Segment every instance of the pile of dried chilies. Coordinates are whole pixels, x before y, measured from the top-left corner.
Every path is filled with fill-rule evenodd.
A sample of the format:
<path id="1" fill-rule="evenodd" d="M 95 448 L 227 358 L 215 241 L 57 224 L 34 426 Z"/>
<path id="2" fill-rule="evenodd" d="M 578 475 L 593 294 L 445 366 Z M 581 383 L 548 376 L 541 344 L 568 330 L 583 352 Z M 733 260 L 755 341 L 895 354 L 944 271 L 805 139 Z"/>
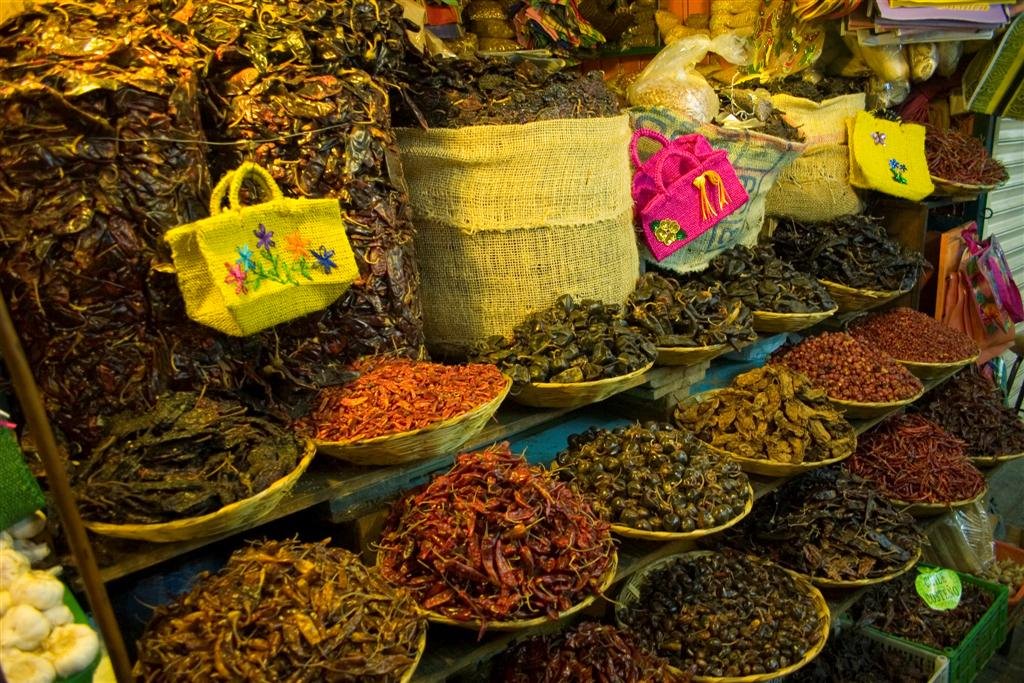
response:
<path id="1" fill-rule="evenodd" d="M 986 487 L 985 477 L 968 461 L 963 442 L 932 422 L 919 415 L 900 415 L 889 419 L 860 439 L 856 453 L 844 463 L 850 471 L 869 480 L 889 499 L 912 503 L 949 503 L 971 499 L 982 493 Z"/>
<path id="2" fill-rule="evenodd" d="M 975 357 L 979 352 L 978 344 L 966 334 L 945 325 L 926 314 L 906 307 L 899 307 L 885 312 L 868 316 L 855 322 L 848 330 L 852 336 L 868 346 L 883 351 L 897 360 L 914 362 L 943 363 L 962 361 Z"/>
<path id="3" fill-rule="evenodd" d="M 379 542 L 379 568 L 390 582 L 408 588 L 422 608 L 457 621 L 479 621 L 482 634 L 488 622 L 520 620 L 546 616 L 552 618 L 579 602 L 600 592 L 616 560 L 608 524 L 600 520 L 585 501 L 568 484 L 558 481 L 542 467 L 529 465 L 524 458 L 511 453 L 506 442 L 479 452 L 459 455 L 451 471 L 434 479 L 424 490 L 400 500 L 392 509 Z"/>
<path id="4" fill-rule="evenodd" d="M 832 635 L 822 652 L 809 664 L 786 678 L 787 683 L 861 683 L 866 680 L 875 683 L 927 683 L 935 673 L 930 665 L 926 667 L 917 655 L 887 647 L 853 630 L 849 629 Z"/>
<path id="5" fill-rule="evenodd" d="M 157 609 L 139 643 L 139 657 L 134 673 L 139 682 L 271 680 L 301 683 L 327 680 L 356 683 L 398 683 L 414 663 L 427 626 L 407 591 L 384 582 L 377 570 L 363 566 L 355 555 L 343 549 L 291 541 L 268 541 L 236 551 L 221 572 L 201 575 L 189 592 L 169 605 Z"/>
<path id="6" fill-rule="evenodd" d="M 362 440 L 419 429 L 466 413 L 495 399 L 507 387 L 508 380 L 493 365 L 477 364 L 454 366 L 396 357 L 382 359 L 368 358 L 360 361 L 352 367 L 360 376 L 344 387 L 329 387 L 320 392 L 315 410 L 301 422 L 301 429 L 311 432 L 312 438 L 320 441 L 343 442 Z"/>
<path id="7" fill-rule="evenodd" d="M 803 575 L 837 581 L 850 581 L 882 577 L 904 567 L 916 557 L 924 540 L 911 515 L 897 509 L 861 478 L 845 473 L 837 466 L 812 471 L 792 480 L 758 501 L 749 517 L 723 535 L 724 542 L 733 547 L 776 562 Z"/>
<path id="8" fill-rule="evenodd" d="M 925 139 L 925 151 L 930 174 L 934 177 L 962 184 L 987 186 L 1000 184 L 1008 178 L 1007 170 L 1001 162 L 991 157 L 981 140 L 951 129 L 943 130 L 929 125 Z"/>

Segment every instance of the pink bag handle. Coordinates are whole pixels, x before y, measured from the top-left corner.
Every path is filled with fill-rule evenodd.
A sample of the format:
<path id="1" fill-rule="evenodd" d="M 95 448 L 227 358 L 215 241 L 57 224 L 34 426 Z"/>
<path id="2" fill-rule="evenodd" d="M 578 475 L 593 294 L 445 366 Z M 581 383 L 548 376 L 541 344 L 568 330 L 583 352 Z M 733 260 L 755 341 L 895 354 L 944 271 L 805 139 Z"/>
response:
<path id="1" fill-rule="evenodd" d="M 662 134 L 650 129 L 642 128 L 634 131 L 630 144 L 630 148 L 631 159 L 634 167 L 638 168 L 642 167 L 643 163 L 639 157 L 638 146 L 638 141 L 642 138 L 648 138 L 661 143 L 663 147 L 670 145 L 670 140 Z"/>
<path id="2" fill-rule="evenodd" d="M 972 222 L 960 232 L 970 254 L 976 257 L 982 250 L 982 246 L 978 240 L 977 226 L 976 222 Z"/>
<path id="3" fill-rule="evenodd" d="M 667 193 L 668 191 L 664 184 L 663 165 L 668 158 L 681 157 L 689 161 L 693 165 L 690 170 L 699 169 L 702 165 L 701 160 L 694 154 L 686 150 L 679 148 L 673 148 L 666 154 L 659 159 L 656 164 L 654 176 L 657 189 L 663 193 Z"/>

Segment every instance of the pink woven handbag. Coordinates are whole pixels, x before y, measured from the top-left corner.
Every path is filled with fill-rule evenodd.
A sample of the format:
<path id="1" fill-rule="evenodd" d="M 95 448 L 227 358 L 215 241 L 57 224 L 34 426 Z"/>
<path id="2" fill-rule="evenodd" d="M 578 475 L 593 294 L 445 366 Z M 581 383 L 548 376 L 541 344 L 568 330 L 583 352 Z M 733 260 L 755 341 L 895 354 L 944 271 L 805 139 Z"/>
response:
<path id="1" fill-rule="evenodd" d="M 746 202 L 748 195 L 739 180 L 724 150 L 714 150 L 703 136 L 696 134 L 684 135 L 671 140 L 650 129 L 638 129 L 634 133 L 630 146 L 631 158 L 636 169 L 632 185 L 635 215 L 648 247 L 655 259 L 660 261 L 703 234 Z M 638 141 L 646 137 L 661 143 L 662 147 L 645 161 L 641 161 L 637 147 Z"/>

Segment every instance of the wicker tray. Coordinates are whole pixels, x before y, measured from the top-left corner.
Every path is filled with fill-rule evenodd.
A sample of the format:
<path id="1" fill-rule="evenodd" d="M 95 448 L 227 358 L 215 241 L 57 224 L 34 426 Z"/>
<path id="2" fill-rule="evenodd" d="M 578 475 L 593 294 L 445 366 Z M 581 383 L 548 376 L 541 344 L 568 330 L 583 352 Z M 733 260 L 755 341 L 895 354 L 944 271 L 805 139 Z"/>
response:
<path id="1" fill-rule="evenodd" d="M 460 627 L 479 631 L 484 626 L 491 631 L 509 631 L 525 629 L 546 624 L 552 621 L 548 616 L 544 616 L 528 619 L 505 621 L 487 621 L 485 625 L 481 620 L 459 621 L 443 615 L 427 610 L 423 610 L 423 614 L 430 622 Z M 581 611 L 590 606 L 601 594 L 593 594 L 565 611 L 558 614 L 557 620 L 562 620 Z M 611 563 L 600 587 L 601 593 L 607 590 L 614 582 L 617 572 L 617 553 L 613 550 L 611 558 Z"/>
<path id="2" fill-rule="evenodd" d="M 534 407 L 555 408 L 574 408 L 600 401 L 628 388 L 631 381 L 647 372 L 654 364 L 652 363 L 625 375 L 588 382 L 562 384 L 556 383 L 539 383 L 526 385 L 510 394 L 515 401 L 521 404 Z"/>
<path id="3" fill-rule="evenodd" d="M 840 400 L 832 397 L 828 397 L 830 402 L 844 413 L 847 418 L 868 419 L 884 415 L 898 408 L 912 404 L 923 396 L 924 389 L 909 398 L 893 402 L 870 402 L 870 403 Z"/>
<path id="4" fill-rule="evenodd" d="M 752 327 L 757 332 L 779 333 L 786 332 L 795 332 L 812 326 L 828 318 L 837 312 L 839 308 L 834 308 L 827 311 L 800 314 L 788 313 L 780 313 L 754 310 Z"/>
<path id="5" fill-rule="evenodd" d="M 989 494 L 987 485 L 979 494 L 969 499 L 944 503 L 915 503 L 893 499 L 888 499 L 893 505 L 904 508 L 912 515 L 916 517 L 930 517 L 939 515 L 951 509 L 968 505 L 982 500 Z"/>
<path id="6" fill-rule="evenodd" d="M 838 303 L 838 312 L 843 313 L 867 310 L 878 306 L 905 294 L 911 290 L 900 290 L 890 291 L 880 290 L 858 289 L 823 279 L 817 280 L 827 289 L 832 297 Z"/>
<path id="7" fill-rule="evenodd" d="M 962 368 L 977 361 L 979 354 L 973 356 L 959 361 L 943 363 L 920 362 L 894 359 L 900 364 L 907 368 L 910 372 L 920 379 L 925 380 L 934 379 L 950 375 Z"/>
<path id="8" fill-rule="evenodd" d="M 418 642 L 417 653 L 412 664 L 400 680 L 400 683 L 409 683 L 412 679 L 425 651 L 427 639 L 427 630 L 425 627 Z"/>
<path id="9" fill-rule="evenodd" d="M 453 453 L 481 430 L 492 417 L 511 389 L 511 380 L 507 380 L 501 392 L 491 400 L 463 414 L 417 429 L 360 441 L 340 442 L 315 441 L 318 451 L 354 464 L 368 466 L 397 465 Z"/>
<path id="10" fill-rule="evenodd" d="M 834 580 L 822 577 L 818 577 L 802 574 L 800 575 L 818 587 L 827 588 L 855 588 L 869 586 L 887 582 L 892 580 L 911 570 L 917 564 L 920 559 L 923 551 L 919 548 L 910 561 L 892 572 L 879 577 L 855 580 Z"/>
<path id="11" fill-rule="evenodd" d="M 993 190 L 1003 185 L 1006 181 L 999 183 L 986 185 L 968 184 L 961 183 L 936 176 L 930 176 L 936 190 L 931 195 L 936 196 L 963 197 L 977 197 L 979 194 Z"/>
<path id="12" fill-rule="evenodd" d="M 657 347 L 658 354 L 655 364 L 662 366 L 683 366 L 692 365 L 715 358 L 726 352 L 728 348 L 728 344 L 699 347 Z"/>
<path id="13" fill-rule="evenodd" d="M 1024 457 L 1024 452 L 1019 453 L 994 456 L 979 456 L 977 457 L 969 456 L 969 460 L 977 467 L 992 467 L 998 464 L 1018 459 Z"/>
<path id="14" fill-rule="evenodd" d="M 250 497 L 237 501 L 205 515 L 162 523 L 148 524 L 115 524 L 99 522 L 82 521 L 89 530 L 101 535 L 134 540 L 157 542 L 175 542 L 209 537 L 231 532 L 254 523 L 273 511 L 306 470 L 316 453 L 316 448 L 312 441 L 307 441 L 303 456 L 297 466 L 288 474 L 274 482 L 270 487 Z"/>
<path id="15" fill-rule="evenodd" d="M 686 532 L 644 531 L 626 526 L 611 524 L 611 532 L 623 537 L 644 540 L 665 541 L 674 541 L 699 538 L 720 532 L 736 524 L 746 517 L 752 509 L 755 499 L 753 488 L 748 484 L 748 496 L 747 501 L 741 513 L 724 523 L 718 526 Z"/>
<path id="16" fill-rule="evenodd" d="M 737 677 L 692 676 L 693 681 L 704 683 L 755 683 L 777 679 L 795 672 L 813 660 L 825 646 L 831 627 L 831 615 L 827 604 L 821 592 L 800 575 L 787 569 L 781 568 L 794 578 L 797 583 L 812 599 L 822 620 L 822 632 L 818 643 L 796 663 L 769 673 Z M 637 600 L 645 577 L 658 567 L 684 557 L 712 554 L 714 552 L 701 550 L 672 555 L 652 563 L 637 572 L 625 582 L 615 605 L 615 616 L 618 626 L 623 627 L 621 614 L 629 605 Z M 680 671 L 670 666 L 675 671 Z"/>

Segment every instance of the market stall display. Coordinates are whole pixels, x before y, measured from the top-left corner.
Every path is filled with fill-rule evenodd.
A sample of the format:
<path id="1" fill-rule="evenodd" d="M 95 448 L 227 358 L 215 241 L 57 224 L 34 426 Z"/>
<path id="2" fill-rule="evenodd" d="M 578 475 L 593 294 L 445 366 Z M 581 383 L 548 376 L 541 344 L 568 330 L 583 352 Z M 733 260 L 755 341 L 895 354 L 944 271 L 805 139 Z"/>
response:
<path id="1" fill-rule="evenodd" d="M 925 151 L 932 180 L 936 187 L 935 194 L 953 196 L 974 195 L 997 188 L 1008 180 L 1009 176 L 1005 166 L 997 160 L 993 159 L 981 140 L 954 130 L 929 127 L 925 139 Z"/>
<path id="2" fill-rule="evenodd" d="M 460 454 L 450 472 L 435 478 L 425 489 L 394 504 L 378 543 L 378 565 L 386 580 L 408 589 L 431 620 L 480 630 L 525 627 L 581 610 L 609 586 L 615 574 L 616 556 L 608 524 L 597 517 L 584 499 L 541 467 L 528 465 L 525 459 L 510 452 L 507 444 L 498 444 L 480 452 Z"/>
<path id="3" fill-rule="evenodd" d="M 1004 405 L 1004 398 L 999 388 L 973 368 L 966 368 L 958 373 L 937 392 L 915 407 L 922 416 L 940 426 L 949 433 L 965 442 L 968 456 L 976 466 L 990 466 L 1002 461 L 1024 457 L 1024 423 L 1015 411 Z"/>
<path id="4" fill-rule="evenodd" d="M 481 429 L 493 415 L 511 387 L 511 381 L 492 365 L 480 364 L 449 366 L 399 357 L 393 358 L 364 358 L 352 367 L 359 377 L 343 387 L 328 387 L 319 393 L 314 410 L 300 422 L 299 429 L 310 436 L 320 451 L 355 464 L 366 465 L 391 465 L 444 455 L 456 450 Z"/>
<path id="5" fill-rule="evenodd" d="M 636 634 L 642 646 L 665 658 L 674 667 L 701 680 L 737 681 L 760 675 L 781 676 L 797 670 L 813 659 L 825 645 L 830 627 L 829 610 L 819 591 L 797 575 L 765 560 L 739 554 L 699 551 L 665 558 L 650 565 L 626 582 L 616 606 L 616 620 Z"/>
<path id="6" fill-rule="evenodd" d="M 911 403 L 923 394 L 923 384 L 907 370 L 886 354 L 862 343 L 846 333 L 834 332 L 810 337 L 791 347 L 785 347 L 773 356 L 772 363 L 779 363 L 807 376 L 812 382 L 825 390 L 831 402 L 844 411 L 848 417 L 871 417 L 882 414 L 895 407 Z"/>
<path id="7" fill-rule="evenodd" d="M 758 501 L 751 515 L 718 538 L 731 547 L 775 562 L 810 579 L 815 585 L 826 587 L 860 586 L 887 581 L 911 569 L 919 559 L 924 538 L 913 517 L 882 498 L 869 482 L 843 472 L 839 467 L 831 467 L 817 470 L 793 479 Z"/>
<path id="8" fill-rule="evenodd" d="M 215 535 L 256 520 L 268 513 L 304 472 L 316 451 L 311 443 L 247 409 L 239 402 L 184 392 L 162 395 L 151 412 L 124 414 L 111 419 L 106 439 L 72 473 L 72 480 L 87 527 L 98 533 L 120 537 L 165 542 Z"/>
<path id="9" fill-rule="evenodd" d="M 810 664 L 787 677 L 787 683 L 860 683 L 866 679 L 879 683 L 929 683 L 944 679 L 935 677 L 947 673 L 948 663 L 944 657 L 937 657 L 879 635 L 853 629 L 845 629 L 838 633 L 833 633 L 822 652 Z"/>
<path id="10" fill-rule="evenodd" d="M 477 346 L 471 359 L 476 362 L 493 363 L 513 380 L 512 398 L 518 402 L 535 406 L 573 407 L 599 400 L 615 392 L 622 381 L 650 369 L 657 356 L 656 346 L 639 329 L 631 326 L 623 315 L 623 306 L 590 299 L 577 300 L 563 294 L 552 308 L 531 315 L 514 329 L 511 337 L 491 337 Z"/>
<path id="11" fill-rule="evenodd" d="M 976 360 L 980 352 L 977 343 L 965 333 L 947 326 L 924 313 L 904 307 L 900 307 L 854 321 L 848 330 L 851 335 L 869 347 L 883 351 L 920 378 L 927 379 L 946 375 Z"/>
<path id="12" fill-rule="evenodd" d="M 885 497 L 899 505 L 906 506 L 915 514 L 937 514 L 949 508 L 971 502 L 983 495 L 987 489 L 985 478 L 967 459 L 963 442 L 920 415 L 904 415 L 890 418 L 868 433 L 861 436 L 856 452 L 845 464 L 849 471 L 870 481 Z"/>
<path id="13" fill-rule="evenodd" d="M 714 357 L 728 347 L 755 340 L 750 310 L 741 301 L 729 298 L 720 284 L 683 283 L 650 271 L 641 277 L 625 305 L 626 317 L 630 324 L 648 333 L 658 348 L 657 363 L 661 365 L 692 364 Z"/>
<path id="14" fill-rule="evenodd" d="M 736 464 L 697 443 L 690 435 L 667 424 L 645 423 L 610 430 L 594 428 L 568 438 L 568 448 L 557 455 L 552 470 L 558 478 L 568 482 L 588 500 L 597 515 L 611 523 L 612 531 L 622 536 L 660 540 L 701 537 L 717 532 L 740 521 L 750 510 L 755 498 L 747 477 Z"/>
<path id="15" fill-rule="evenodd" d="M 680 404 L 674 414 L 676 424 L 691 431 L 713 449 L 735 460 L 744 470 L 772 476 L 789 475 L 840 461 L 853 453 L 857 442 L 854 429 L 830 403 L 823 390 L 812 385 L 806 377 L 784 367 L 766 366 L 737 376 L 727 388 L 698 395 Z"/>
<path id="16" fill-rule="evenodd" d="M 695 277 L 702 283 L 722 283 L 728 296 L 737 298 L 753 311 L 754 330 L 768 332 L 798 331 L 821 321 L 835 313 L 837 308 L 829 293 L 813 278 L 800 272 L 788 263 L 776 257 L 771 248 L 761 245 L 750 247 L 740 245 L 733 247 L 712 259 L 707 269 Z"/>
<path id="17" fill-rule="evenodd" d="M 376 569 L 363 566 L 356 555 L 323 542 L 313 544 L 294 541 L 262 541 L 236 551 L 220 572 L 201 575 L 189 592 L 156 611 L 140 641 L 135 673 L 139 681 L 222 681 L 267 677 L 276 680 L 309 681 L 327 680 L 405 683 L 410 679 L 425 646 L 426 624 L 407 591 L 388 585 Z"/>

